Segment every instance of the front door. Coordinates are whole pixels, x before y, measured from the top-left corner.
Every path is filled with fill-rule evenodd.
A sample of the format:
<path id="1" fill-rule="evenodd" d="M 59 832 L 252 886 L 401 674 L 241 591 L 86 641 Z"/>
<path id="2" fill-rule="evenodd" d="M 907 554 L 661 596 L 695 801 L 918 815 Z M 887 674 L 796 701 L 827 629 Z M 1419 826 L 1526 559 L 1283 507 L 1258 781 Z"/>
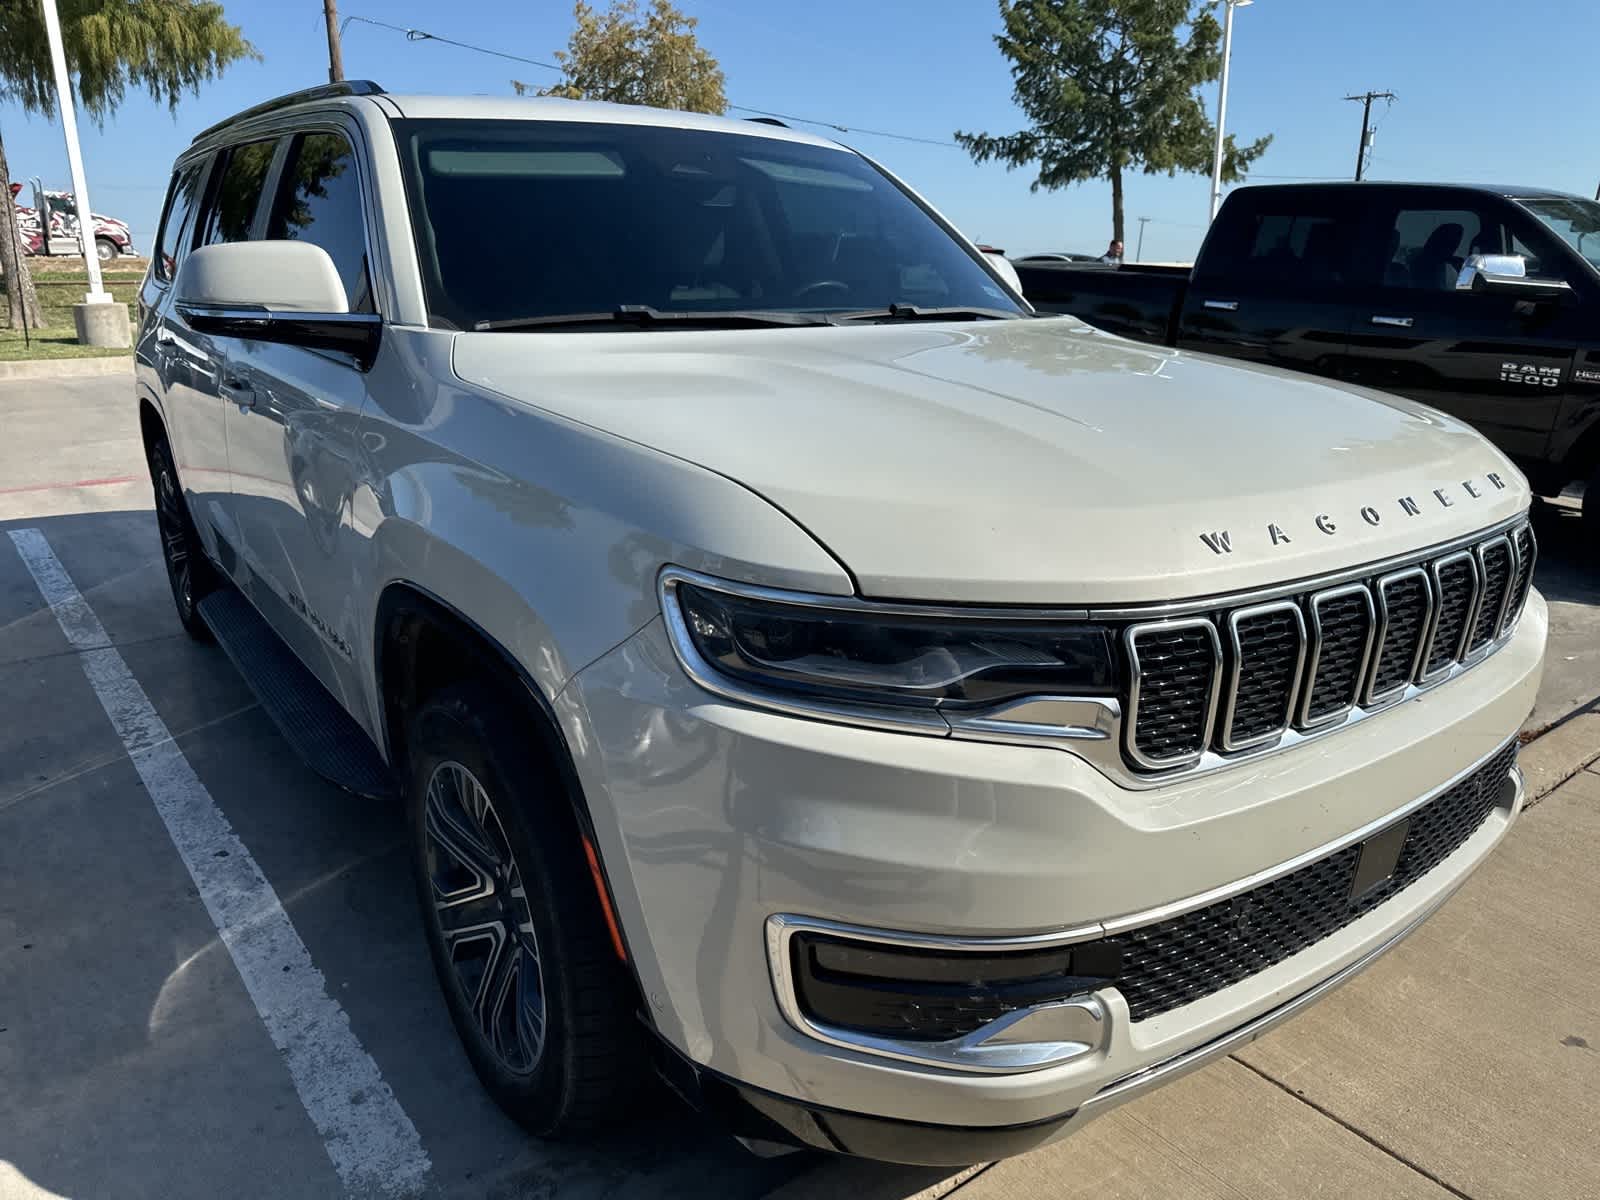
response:
<path id="1" fill-rule="evenodd" d="M 1358 208 L 1348 191 L 1338 193 L 1318 188 L 1272 187 L 1238 193 L 1230 200 L 1210 234 L 1192 280 L 1179 321 L 1179 347 L 1321 375 L 1341 373 L 1355 287 L 1352 249 L 1360 220 Z"/>
<path id="2" fill-rule="evenodd" d="M 1474 425 L 1513 458 L 1530 464 L 1544 457 L 1559 414 L 1573 384 L 1573 362 L 1582 334 L 1580 297 L 1575 293 L 1558 300 L 1521 298 L 1501 292 L 1456 287 L 1467 258 L 1474 254 L 1520 254 L 1528 260 L 1528 274 L 1538 276 L 1565 266 L 1554 255 L 1542 255 L 1546 241 L 1527 220 L 1491 196 L 1467 193 L 1424 209 L 1399 198 L 1376 211 L 1374 225 L 1390 249 L 1380 277 L 1360 299 L 1350 340 L 1351 378 L 1357 382 L 1417 399 Z"/>
<path id="3" fill-rule="evenodd" d="M 359 548 L 351 544 L 350 502 L 359 475 L 358 424 L 367 396 L 365 375 L 348 354 L 232 338 L 225 370 L 234 400 L 226 406 L 226 428 L 232 479 L 234 515 L 250 575 L 250 597 L 300 658 L 354 714 L 365 710 L 366 698 L 355 666 L 359 621 L 354 573 Z M 326 249 L 340 273 L 350 311 L 373 312 L 359 164 L 346 135 L 329 130 L 296 134 L 290 143 L 263 229 L 266 239 L 305 240 Z"/>

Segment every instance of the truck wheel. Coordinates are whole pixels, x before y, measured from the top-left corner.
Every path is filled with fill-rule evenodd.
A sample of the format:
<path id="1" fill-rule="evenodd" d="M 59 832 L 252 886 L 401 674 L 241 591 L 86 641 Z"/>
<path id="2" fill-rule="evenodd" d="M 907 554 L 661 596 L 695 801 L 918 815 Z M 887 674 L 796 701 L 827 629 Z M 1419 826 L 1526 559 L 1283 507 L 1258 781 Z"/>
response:
<path id="1" fill-rule="evenodd" d="M 422 704 L 410 725 L 407 798 L 414 876 L 431 954 L 455 1029 L 482 1084 L 505 1112 L 535 1135 L 557 1137 L 585 1134 L 622 1117 L 651 1076 L 630 982 L 613 948 L 577 829 L 557 774 L 536 750 L 516 707 L 494 688 L 471 683 L 446 687 Z"/>
<path id="2" fill-rule="evenodd" d="M 214 637 L 197 610 L 198 602 L 218 585 L 218 576 L 205 554 L 179 485 L 169 446 L 164 437 L 159 437 L 149 449 L 149 465 L 155 496 L 155 506 L 165 565 L 179 619 L 187 633 L 198 642 L 211 642 Z"/>
<path id="3" fill-rule="evenodd" d="M 1587 543 L 1592 553 L 1600 553 L 1600 465 L 1598 463 L 1587 479 L 1582 501 L 1583 527 Z"/>
<path id="4" fill-rule="evenodd" d="M 95 238 L 97 256 L 103 262 L 111 261 L 117 258 L 120 253 L 118 246 L 111 239 L 103 237 Z"/>

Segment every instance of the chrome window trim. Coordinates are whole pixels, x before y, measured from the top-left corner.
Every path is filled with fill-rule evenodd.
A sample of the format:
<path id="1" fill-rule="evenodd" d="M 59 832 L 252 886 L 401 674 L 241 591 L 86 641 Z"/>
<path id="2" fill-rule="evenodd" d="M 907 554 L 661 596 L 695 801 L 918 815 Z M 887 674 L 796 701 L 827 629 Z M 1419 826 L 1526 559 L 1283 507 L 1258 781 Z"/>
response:
<path id="1" fill-rule="evenodd" d="M 1234 753 L 1259 747 L 1277 741 L 1291 725 L 1298 695 L 1304 679 L 1304 670 L 1307 653 L 1307 631 L 1303 613 L 1298 602 L 1286 598 L 1234 610 L 1228 614 L 1227 621 L 1230 654 L 1227 669 L 1228 678 L 1219 743 L 1224 752 Z M 1292 613 L 1298 634 L 1298 649 L 1281 720 L 1274 729 L 1243 739 L 1235 739 L 1233 732 L 1239 688 L 1245 665 L 1239 630 L 1241 622 L 1280 612 Z"/>
<path id="2" fill-rule="evenodd" d="M 1375 645 L 1363 691 L 1362 707 L 1372 709 L 1386 706 L 1406 694 L 1423 663 L 1437 606 L 1437 599 L 1431 575 L 1425 567 L 1419 565 L 1392 572 L 1379 578 L 1375 586 L 1378 608 L 1378 620 Z M 1410 578 L 1421 578 L 1427 595 L 1427 610 L 1424 615 L 1422 630 L 1410 665 L 1401 682 L 1380 695 L 1373 690 L 1389 623 L 1387 591 L 1390 586 Z"/>
<path id="3" fill-rule="evenodd" d="M 1471 663 L 1485 657 L 1496 640 L 1503 625 L 1517 571 L 1517 557 L 1515 548 L 1509 536 L 1502 534 L 1480 543 L 1473 548 L 1479 579 L 1478 595 L 1473 620 L 1468 631 L 1463 661 Z M 1487 594 L 1488 578 L 1487 553 L 1497 546 L 1503 546 L 1507 552 L 1508 565 L 1505 586 L 1494 620 L 1489 627 L 1489 633 L 1481 645 L 1474 645 L 1478 622 L 1482 614 L 1483 601 Z"/>
<path id="4" fill-rule="evenodd" d="M 1377 621 L 1377 615 L 1371 591 L 1363 581 L 1324 590 L 1311 595 L 1308 604 L 1310 614 L 1309 643 L 1301 691 L 1302 695 L 1299 707 L 1298 724 L 1301 729 L 1315 729 L 1341 719 L 1356 706 L 1364 689 L 1368 668 L 1372 658 Z M 1367 636 L 1355 674 L 1355 682 L 1347 703 L 1335 710 L 1316 718 L 1310 717 L 1310 707 L 1316 685 L 1323 643 L 1321 609 L 1324 604 L 1350 595 L 1359 595 L 1364 598 L 1367 616 Z"/>
<path id="5" fill-rule="evenodd" d="M 1414 680 L 1420 687 L 1430 687 L 1446 678 L 1452 667 L 1462 663 L 1483 589 L 1483 582 L 1476 555 L 1469 549 L 1463 549 L 1434 560 L 1429 567 L 1434 596 L 1433 617 L 1427 638 L 1427 645 Z M 1462 630 L 1447 662 L 1435 671 L 1428 672 L 1428 664 L 1432 659 L 1441 621 L 1444 613 L 1445 595 L 1441 576 L 1445 568 L 1464 561 L 1472 572 L 1472 586 Z"/>
<path id="6" fill-rule="evenodd" d="M 790 941 L 796 932 L 810 931 L 870 943 L 953 952 L 991 953 L 996 951 L 1056 949 L 1113 936 L 1176 918 L 1262 886 L 1367 839 L 1434 800 L 1483 767 L 1507 747 L 1504 742 L 1425 793 L 1343 835 L 1241 879 L 1158 906 L 1061 930 L 1019 935 L 946 935 L 894 931 L 787 913 L 769 914 L 764 924 L 769 970 L 779 1011 L 796 1030 L 829 1044 L 869 1054 L 977 1071 L 985 1070 L 968 1062 L 952 1063 L 947 1057 L 933 1060 L 917 1054 L 931 1046 L 946 1047 L 952 1043 L 905 1043 L 810 1022 L 801 1009 L 791 969 Z M 1520 768 L 1514 764 L 1506 777 L 1511 793 L 1500 806 L 1514 818 L 1522 803 L 1524 786 Z M 1372 911 L 1378 912 L 1402 896 L 1401 892 Z M 1007 1073 L 1042 1068 L 1038 1067 L 1003 1068 Z"/>
<path id="7" fill-rule="evenodd" d="M 1129 670 L 1127 715 L 1124 721 L 1123 751 L 1138 766 L 1153 771 L 1168 771 L 1199 762 L 1212 741 L 1223 668 L 1220 639 L 1213 621 L 1208 618 L 1194 618 L 1150 622 L 1127 626 L 1123 635 Z M 1148 633 L 1183 629 L 1200 628 L 1207 632 L 1212 652 L 1212 679 L 1202 719 L 1201 748 L 1193 753 L 1165 759 L 1150 759 L 1136 746 L 1142 672 L 1136 642 L 1140 636 Z"/>

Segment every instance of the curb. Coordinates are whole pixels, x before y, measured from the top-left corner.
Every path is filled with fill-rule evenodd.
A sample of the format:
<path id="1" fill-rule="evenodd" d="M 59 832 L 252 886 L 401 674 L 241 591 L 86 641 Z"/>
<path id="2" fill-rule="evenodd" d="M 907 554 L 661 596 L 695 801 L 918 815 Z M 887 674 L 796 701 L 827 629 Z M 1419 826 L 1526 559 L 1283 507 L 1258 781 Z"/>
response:
<path id="1" fill-rule="evenodd" d="M 123 355 L 45 360 L 29 360 L 0 362 L 0 380 L 51 379 L 123 375 L 132 378 L 133 355 Z"/>
<path id="2" fill-rule="evenodd" d="M 1577 708 L 1528 741 L 1519 753 L 1518 763 L 1523 772 L 1527 791 L 1525 808 L 1531 808 L 1566 782 L 1600 760 L 1600 697 Z"/>

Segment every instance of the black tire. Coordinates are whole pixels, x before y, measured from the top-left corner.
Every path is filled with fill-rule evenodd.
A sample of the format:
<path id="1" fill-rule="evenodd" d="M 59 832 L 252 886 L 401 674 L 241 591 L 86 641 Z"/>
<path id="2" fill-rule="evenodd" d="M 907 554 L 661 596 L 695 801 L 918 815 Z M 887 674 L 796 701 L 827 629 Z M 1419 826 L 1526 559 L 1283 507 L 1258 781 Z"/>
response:
<path id="1" fill-rule="evenodd" d="M 1591 554 L 1600 555 L 1600 464 L 1597 464 L 1586 480 L 1582 503 L 1583 532 Z"/>
<path id="2" fill-rule="evenodd" d="M 120 254 L 120 250 L 116 243 L 105 237 L 96 237 L 95 241 L 97 257 L 103 262 L 115 260 Z"/>
<path id="3" fill-rule="evenodd" d="M 177 475 L 169 446 L 164 436 L 156 438 L 149 451 L 149 461 L 164 562 L 179 619 L 187 633 L 197 641 L 208 643 L 215 640 L 197 609 L 198 602 L 219 585 L 219 576 L 206 555 L 189 512 Z"/>
<path id="4" fill-rule="evenodd" d="M 542 1137 L 580 1137 L 621 1119 L 650 1081 L 649 1057 L 635 1009 L 635 990 L 613 947 L 576 826 L 558 774 L 540 753 L 515 704 L 492 687 L 470 683 L 447 687 L 421 704 L 410 725 L 407 803 L 414 875 L 430 952 L 457 1033 L 481 1083 L 505 1112 L 531 1132 Z"/>

